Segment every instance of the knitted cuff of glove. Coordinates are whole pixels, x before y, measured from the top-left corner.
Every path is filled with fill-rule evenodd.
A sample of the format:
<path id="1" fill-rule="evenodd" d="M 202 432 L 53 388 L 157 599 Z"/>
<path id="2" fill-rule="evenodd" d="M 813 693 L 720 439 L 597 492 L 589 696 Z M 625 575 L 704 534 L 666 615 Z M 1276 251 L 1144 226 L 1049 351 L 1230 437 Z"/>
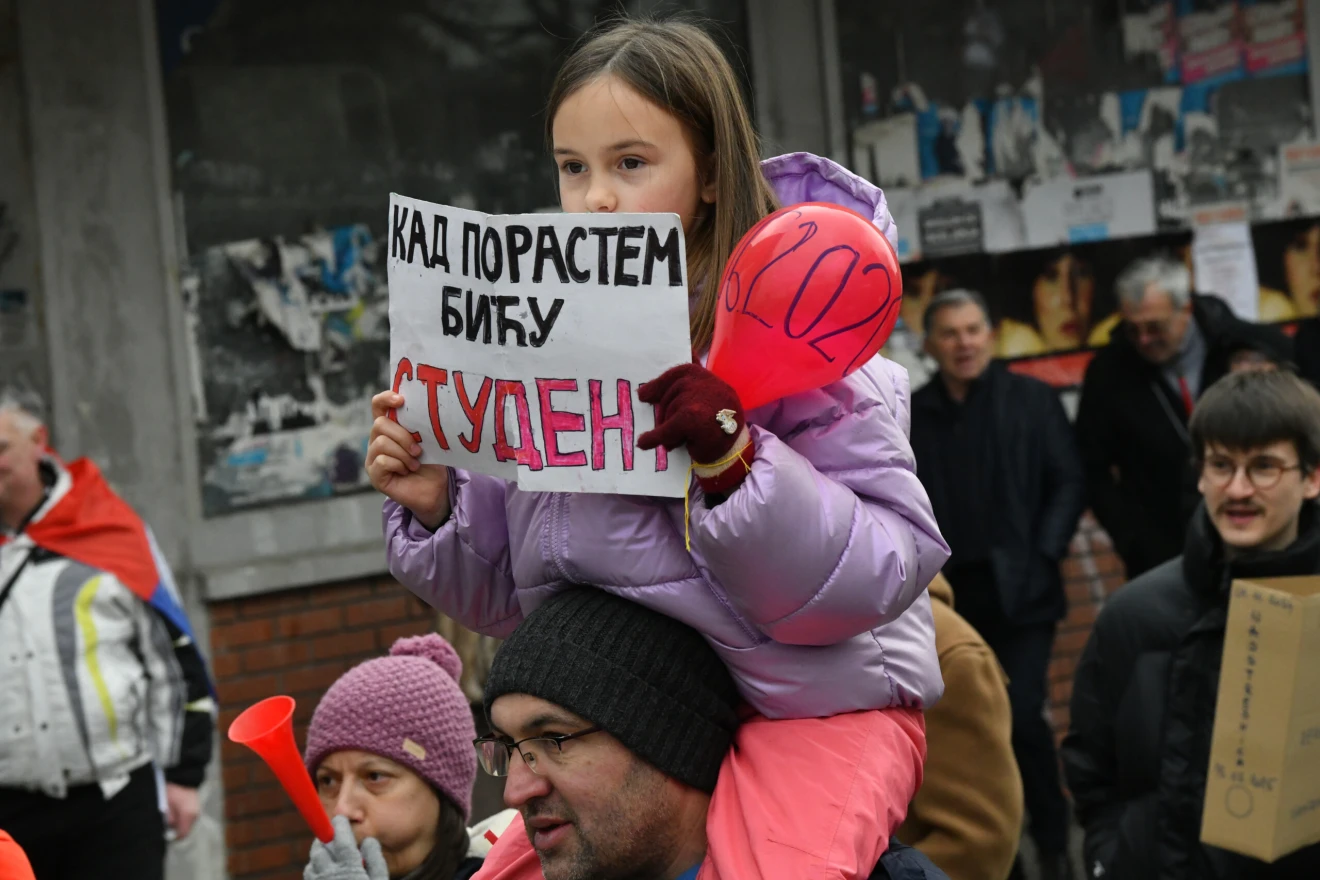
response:
<path id="1" fill-rule="evenodd" d="M 704 493 L 708 494 L 727 493 L 739 486 L 750 472 L 751 466 L 755 456 L 755 444 L 746 425 L 743 425 L 728 456 L 721 462 L 709 465 L 693 462 L 693 471 Z"/>

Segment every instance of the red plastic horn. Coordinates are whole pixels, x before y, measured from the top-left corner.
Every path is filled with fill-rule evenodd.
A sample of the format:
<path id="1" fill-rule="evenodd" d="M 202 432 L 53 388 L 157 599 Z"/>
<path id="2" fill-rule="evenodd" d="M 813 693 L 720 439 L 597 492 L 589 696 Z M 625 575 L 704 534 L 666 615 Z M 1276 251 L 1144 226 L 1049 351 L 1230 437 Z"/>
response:
<path id="1" fill-rule="evenodd" d="M 333 827 L 322 805 L 296 745 L 292 727 L 292 717 L 296 702 L 290 696 L 273 696 L 251 706 L 238 716 L 229 727 L 228 736 L 231 741 L 249 747 L 269 766 L 316 837 L 324 843 L 332 842 L 334 835 Z"/>

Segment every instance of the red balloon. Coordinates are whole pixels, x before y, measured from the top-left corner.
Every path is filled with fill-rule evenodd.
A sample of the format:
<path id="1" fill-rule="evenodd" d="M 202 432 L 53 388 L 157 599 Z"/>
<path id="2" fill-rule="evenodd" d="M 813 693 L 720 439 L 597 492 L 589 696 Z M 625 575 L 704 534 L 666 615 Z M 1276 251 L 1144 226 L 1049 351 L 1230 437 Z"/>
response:
<path id="1" fill-rule="evenodd" d="M 747 410 L 842 379 L 870 360 L 886 342 L 898 317 L 902 286 L 896 253 L 884 235 L 871 222 L 851 210 L 829 203 L 806 203 L 782 209 L 764 218 L 741 239 L 728 263 L 721 282 L 713 341 L 707 366 L 736 389 Z"/>

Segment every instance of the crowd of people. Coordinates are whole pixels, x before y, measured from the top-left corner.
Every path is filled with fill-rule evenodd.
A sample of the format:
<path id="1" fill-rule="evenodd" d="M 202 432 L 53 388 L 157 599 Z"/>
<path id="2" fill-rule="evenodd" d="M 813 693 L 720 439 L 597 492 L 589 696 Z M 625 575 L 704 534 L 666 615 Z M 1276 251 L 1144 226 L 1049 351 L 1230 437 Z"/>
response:
<path id="1" fill-rule="evenodd" d="M 305 761 L 336 835 L 310 844 L 306 880 L 715 880 L 722 877 L 1000 880 L 1026 876 L 1018 845 L 1026 827 L 1041 880 L 1074 877 L 1067 844 L 1074 819 L 1083 828 L 1086 877 L 1197 879 L 1320 877 L 1320 844 L 1268 864 L 1201 843 L 1199 835 L 1230 580 L 1269 575 L 1320 575 L 1320 394 L 1301 377 L 1320 359 L 1320 327 L 1305 325 L 1296 337 L 1238 320 L 1219 300 L 1194 293 L 1184 263 L 1170 256 L 1139 260 L 1115 284 L 1121 319 L 1087 371 L 1074 426 L 1052 388 L 1001 365 L 985 299 L 967 288 L 934 293 L 919 316 L 939 373 L 913 392 L 902 369 L 879 357 L 840 381 L 747 412 L 730 385 L 706 369 L 722 267 L 743 232 L 779 204 L 827 200 L 865 214 L 892 241 L 893 225 L 882 191 L 827 160 L 799 153 L 763 162 L 735 74 L 711 38 L 692 23 L 623 21 L 593 33 L 571 55 L 554 82 L 546 116 L 564 211 L 677 213 L 687 239 L 695 358 L 639 389 L 657 417 L 639 447 L 687 448 L 694 462 L 689 545 L 683 500 L 523 491 L 494 477 L 424 463 L 409 431 L 388 417 L 404 400 L 389 390 L 375 397 L 366 473 L 382 495 L 388 568 L 402 585 L 472 631 L 504 639 L 481 685 L 486 734 L 478 737 L 456 650 L 437 634 L 407 639 L 344 674 L 320 700 L 307 733 Z M 0 407 L 0 875 L 52 880 L 162 876 L 166 839 L 189 834 L 212 745 L 215 704 L 205 666 L 152 533 L 85 460 L 66 464 L 51 451 L 39 401 L 6 392 Z M 1060 565 L 1088 507 L 1111 536 L 1131 580 L 1102 609 L 1077 671 L 1068 733 L 1059 754 L 1046 714 L 1047 668 L 1066 602 Z M 505 811 L 476 822 L 471 805 L 477 769 L 504 780 Z"/>

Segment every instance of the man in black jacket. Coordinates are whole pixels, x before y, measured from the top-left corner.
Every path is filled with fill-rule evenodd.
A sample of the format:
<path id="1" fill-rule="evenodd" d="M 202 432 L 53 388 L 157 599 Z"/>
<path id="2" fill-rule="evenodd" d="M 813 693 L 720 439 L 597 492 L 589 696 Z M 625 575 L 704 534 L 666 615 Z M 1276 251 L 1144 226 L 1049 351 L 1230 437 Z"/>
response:
<path id="1" fill-rule="evenodd" d="M 1295 339 L 1298 374 L 1320 388 L 1320 318 L 1311 318 L 1301 323 Z"/>
<path id="2" fill-rule="evenodd" d="M 929 494 L 938 523 L 953 552 L 944 572 L 956 592 L 958 610 L 983 636 L 1008 674 L 1015 754 L 1022 773 L 1026 808 L 1047 878 L 1069 876 L 1066 856 L 1068 808 L 1061 786 L 1053 737 L 1045 715 L 1048 664 L 1057 623 L 1067 612 L 1058 563 L 1066 554 L 1084 506 L 1084 478 L 1067 417 L 1054 391 L 1042 382 L 1011 373 L 991 360 L 993 337 L 984 300 L 971 291 L 951 290 L 934 296 L 924 315 L 926 348 L 939 364 L 939 374 L 913 396 L 911 439 L 920 477 Z"/>
<path id="3" fill-rule="evenodd" d="M 1223 300 L 1192 294 L 1186 265 L 1169 257 L 1157 256 L 1136 261 L 1116 282 L 1124 324 L 1108 346 L 1097 354 L 1086 371 L 1076 425 L 1092 511 L 1113 540 L 1131 578 L 1181 553 L 1187 522 L 1186 512 L 1196 506 L 1183 478 L 1191 454 L 1186 423 L 1199 393 L 1227 373 L 1232 355 L 1245 347 L 1266 347 L 1276 359 L 1291 359 L 1290 341 L 1274 328 L 1254 328 L 1234 316 Z"/>
<path id="4" fill-rule="evenodd" d="M 1320 394 L 1288 371 L 1238 373 L 1224 378 L 1206 393 L 1191 418 L 1190 433 L 1201 464 L 1200 488 L 1205 501 L 1188 527 L 1184 553 L 1126 585 L 1104 606 L 1085 649 L 1074 681 L 1070 731 L 1062 746 L 1066 774 L 1086 836 L 1085 859 L 1089 876 L 1130 880 L 1273 880 L 1320 877 L 1320 845 L 1303 849 L 1270 865 L 1199 842 L 1231 579 L 1320 574 Z"/>

